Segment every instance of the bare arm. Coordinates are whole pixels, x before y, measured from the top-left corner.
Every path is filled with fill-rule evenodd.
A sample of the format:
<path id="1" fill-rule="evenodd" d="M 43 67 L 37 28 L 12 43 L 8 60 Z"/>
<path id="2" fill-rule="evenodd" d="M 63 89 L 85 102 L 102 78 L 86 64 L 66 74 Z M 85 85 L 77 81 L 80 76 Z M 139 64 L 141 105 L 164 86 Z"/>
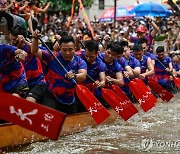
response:
<path id="1" fill-rule="evenodd" d="M 140 67 L 137 67 L 132 70 L 134 75 L 134 77 L 139 77 L 141 71 Z"/>
<path id="2" fill-rule="evenodd" d="M 127 74 L 130 78 L 134 77 L 134 75 L 131 67 L 130 66 L 126 66 L 125 69 Z"/>
<path id="3" fill-rule="evenodd" d="M 76 81 L 81 82 L 85 80 L 86 78 L 87 72 L 88 71 L 84 69 L 80 69 L 79 71 L 78 69 L 78 74 L 76 74 Z"/>
<path id="4" fill-rule="evenodd" d="M 153 28 L 153 31 L 151 32 L 151 36 L 154 38 L 159 31 L 159 28 L 154 21 L 150 20 L 152 22 L 150 22 Z"/>
<path id="5" fill-rule="evenodd" d="M 19 10 L 20 11 L 24 10 L 28 5 L 29 3 L 30 2 L 26 1 L 24 6 L 20 7 Z"/>
<path id="6" fill-rule="evenodd" d="M 88 71 L 84 69 L 80 69 L 80 71 L 79 69 L 77 74 L 75 74 L 71 71 L 70 71 L 66 73 L 66 77 L 70 79 L 74 79 L 78 82 L 81 82 L 85 80 L 86 78 L 87 72 Z"/>
<path id="7" fill-rule="evenodd" d="M 39 31 L 37 29 L 33 34 L 33 38 L 34 36 L 31 46 L 31 53 L 40 59 L 42 59 L 42 52 L 39 48 L 38 39 L 39 35 Z"/>
<path id="8" fill-rule="evenodd" d="M 127 30 L 124 34 L 124 38 L 128 40 L 130 40 L 130 38 L 129 34 L 131 30 L 133 25 L 135 24 L 134 21 L 131 21 L 130 25 L 129 23 L 129 28 Z"/>
<path id="9" fill-rule="evenodd" d="M 6 11 L 12 7 L 13 5 L 14 0 L 10 0 L 10 4 L 1 10 Z"/>
<path id="10" fill-rule="evenodd" d="M 100 86 L 103 87 L 105 86 L 105 81 L 106 79 L 105 72 L 101 72 L 99 73 L 100 81 Z"/>
<path id="11" fill-rule="evenodd" d="M 107 83 L 108 82 L 110 82 L 118 86 L 123 86 L 124 84 L 124 82 L 122 72 L 117 72 L 116 74 L 116 78 L 113 78 L 109 76 L 106 76 Z"/>
<path id="12" fill-rule="evenodd" d="M 146 72 L 146 77 L 148 77 L 154 75 L 155 71 L 154 72 L 154 67 L 150 58 L 148 58 L 147 62 L 148 70 L 150 71 Z"/>
<path id="13" fill-rule="evenodd" d="M 44 6 L 46 7 L 42 9 L 40 8 L 37 9 L 38 13 L 45 13 L 49 7 L 50 6 L 50 2 L 48 2 L 46 6 Z"/>
<path id="14" fill-rule="evenodd" d="M 173 72 L 173 68 L 172 63 L 171 61 L 169 64 L 169 71 L 172 72 Z"/>

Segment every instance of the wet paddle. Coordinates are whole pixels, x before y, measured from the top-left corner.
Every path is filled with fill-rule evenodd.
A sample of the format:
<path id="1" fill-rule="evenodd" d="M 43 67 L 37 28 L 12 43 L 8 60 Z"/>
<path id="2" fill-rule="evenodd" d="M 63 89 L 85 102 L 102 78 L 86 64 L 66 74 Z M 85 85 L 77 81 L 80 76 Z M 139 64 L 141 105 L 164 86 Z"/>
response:
<path id="1" fill-rule="evenodd" d="M 138 84 L 141 88 L 143 92 L 144 93 L 149 95 L 149 97 L 148 97 L 150 102 L 155 103 L 157 102 L 157 100 L 153 94 L 152 94 L 150 90 L 141 79 L 135 78 L 134 80 L 137 84 L 138 82 Z"/>
<path id="2" fill-rule="evenodd" d="M 151 109 L 151 108 L 155 106 L 155 103 L 150 101 L 149 95 L 152 93 L 146 92 L 146 93 L 143 91 L 143 87 L 140 87 L 140 85 L 138 85 L 138 83 L 133 80 L 131 82 L 130 80 L 129 87 L 131 91 L 135 97 L 136 99 L 139 103 L 143 110 L 146 112 Z"/>
<path id="3" fill-rule="evenodd" d="M 160 98 L 164 101 L 168 101 L 167 102 L 171 100 L 171 99 L 174 95 L 168 91 L 164 88 L 158 83 L 153 79 L 152 78 L 148 78 L 148 83 L 151 89 L 157 93 Z"/>
<path id="4" fill-rule="evenodd" d="M 123 101 L 122 98 L 121 98 L 111 90 L 106 88 L 102 88 L 101 86 L 101 90 L 102 96 L 104 99 L 116 112 L 126 121 L 135 114 L 138 112 L 134 110 L 135 109 L 131 107 L 128 103 Z M 90 78 L 95 84 L 95 80 L 90 77 L 92 76 L 87 75 L 89 79 Z"/>
<path id="5" fill-rule="evenodd" d="M 102 95 L 105 100 L 119 115 L 126 121 L 133 116 L 133 115 L 137 113 L 137 111 L 133 110 L 135 109 L 130 106 L 130 105 L 125 102 L 116 94 L 111 90 L 106 88 L 102 88 Z"/>
<path id="6" fill-rule="evenodd" d="M 175 84 L 178 88 L 179 90 L 180 88 L 180 78 L 176 77 L 175 78 L 172 74 L 172 71 L 170 74 L 172 75 L 173 79 L 173 80 Z M 164 68 L 165 70 L 166 68 L 166 67 L 158 58 L 156 59 Z"/>
<path id="7" fill-rule="evenodd" d="M 180 78 L 176 77 L 173 77 L 174 82 L 178 88 L 179 90 L 180 88 Z"/>
<path id="8" fill-rule="evenodd" d="M 87 110 L 91 115 L 96 122 L 98 124 L 99 124 L 104 121 L 104 120 L 110 116 L 109 112 L 105 109 L 105 108 L 98 100 L 89 90 L 89 89 L 82 85 L 78 85 L 76 81 L 73 78 L 72 81 L 73 82 L 76 84 L 76 92 L 78 97 L 81 101 Z M 39 39 L 41 42 L 47 49 L 51 55 L 65 72 L 67 73 L 68 71 L 66 69 L 53 53 L 49 48 L 40 37 Z"/>
<path id="9" fill-rule="evenodd" d="M 0 101 L 0 119 L 11 122 L 27 129 L 33 131 L 49 138 L 53 140 L 57 140 L 66 115 L 63 113 L 47 107 L 43 106 L 42 105 L 30 102 L 22 98 L 19 98 L 7 93 L 2 92 L 0 95 L 1 100 Z"/>
<path id="10" fill-rule="evenodd" d="M 137 109 L 126 95 L 121 89 L 121 88 L 116 85 L 112 85 L 111 88 L 121 99 L 122 97 L 123 103 L 124 104 L 128 104 L 135 110 L 133 111 L 137 113 L 139 111 Z"/>

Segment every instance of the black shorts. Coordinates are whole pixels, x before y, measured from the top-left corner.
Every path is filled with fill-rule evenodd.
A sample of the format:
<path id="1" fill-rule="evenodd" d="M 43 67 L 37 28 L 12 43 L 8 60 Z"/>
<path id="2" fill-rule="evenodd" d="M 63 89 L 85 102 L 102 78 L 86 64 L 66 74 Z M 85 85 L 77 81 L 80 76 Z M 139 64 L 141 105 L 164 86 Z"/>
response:
<path id="1" fill-rule="evenodd" d="M 70 105 L 67 105 L 60 102 L 48 91 L 47 91 L 45 95 L 43 105 L 47 106 L 48 107 L 52 108 L 61 112 L 63 112 L 67 114 L 72 114 L 77 113 L 76 104 L 74 103 Z"/>
<path id="2" fill-rule="evenodd" d="M 38 103 L 42 104 L 43 102 L 45 92 L 46 94 L 47 89 L 47 85 L 45 84 L 38 84 L 36 85 L 32 88 L 30 90 L 27 96 L 28 97 L 33 97 L 36 101 Z"/>
<path id="3" fill-rule="evenodd" d="M 19 95 L 20 97 L 25 98 L 27 97 L 29 90 L 29 88 L 27 84 L 22 84 L 24 85 L 21 85 L 14 89 L 9 92 L 11 93 L 15 93 Z"/>

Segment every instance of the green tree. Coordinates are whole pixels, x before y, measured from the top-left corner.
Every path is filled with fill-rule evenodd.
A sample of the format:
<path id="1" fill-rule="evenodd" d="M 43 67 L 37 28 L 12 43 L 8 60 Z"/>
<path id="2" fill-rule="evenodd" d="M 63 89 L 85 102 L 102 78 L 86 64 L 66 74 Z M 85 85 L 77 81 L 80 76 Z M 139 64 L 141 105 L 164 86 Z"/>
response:
<path id="1" fill-rule="evenodd" d="M 42 4 L 46 3 L 47 2 L 51 2 L 51 7 L 49 7 L 55 11 L 59 11 L 60 10 L 65 13 L 70 14 L 71 10 L 72 2 L 72 0 L 47 0 L 49 1 L 45 0 L 40 0 Z M 93 3 L 93 0 L 82 0 L 84 7 L 89 8 L 90 8 Z M 75 11 L 77 12 L 79 8 L 79 5 L 78 0 L 75 0 Z"/>

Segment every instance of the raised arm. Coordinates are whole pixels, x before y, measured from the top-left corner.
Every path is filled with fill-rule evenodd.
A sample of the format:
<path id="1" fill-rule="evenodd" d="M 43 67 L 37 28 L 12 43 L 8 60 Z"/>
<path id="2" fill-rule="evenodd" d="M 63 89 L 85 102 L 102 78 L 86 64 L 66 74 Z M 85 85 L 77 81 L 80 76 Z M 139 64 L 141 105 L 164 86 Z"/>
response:
<path id="1" fill-rule="evenodd" d="M 153 20 L 148 17 L 146 17 L 146 21 L 150 23 L 153 28 L 152 33 L 151 31 L 151 36 L 154 38 L 159 31 L 159 28 Z"/>
<path id="2" fill-rule="evenodd" d="M 33 36 L 33 40 L 31 46 L 31 53 L 40 59 L 42 59 L 42 52 L 39 48 L 38 39 L 40 35 L 38 30 L 36 30 L 35 32 L 34 30 Z"/>
<path id="3" fill-rule="evenodd" d="M 48 2 L 46 6 L 42 9 L 42 8 L 33 7 L 33 9 L 34 9 L 39 13 L 45 13 L 49 7 L 50 6 L 50 2 Z"/>

